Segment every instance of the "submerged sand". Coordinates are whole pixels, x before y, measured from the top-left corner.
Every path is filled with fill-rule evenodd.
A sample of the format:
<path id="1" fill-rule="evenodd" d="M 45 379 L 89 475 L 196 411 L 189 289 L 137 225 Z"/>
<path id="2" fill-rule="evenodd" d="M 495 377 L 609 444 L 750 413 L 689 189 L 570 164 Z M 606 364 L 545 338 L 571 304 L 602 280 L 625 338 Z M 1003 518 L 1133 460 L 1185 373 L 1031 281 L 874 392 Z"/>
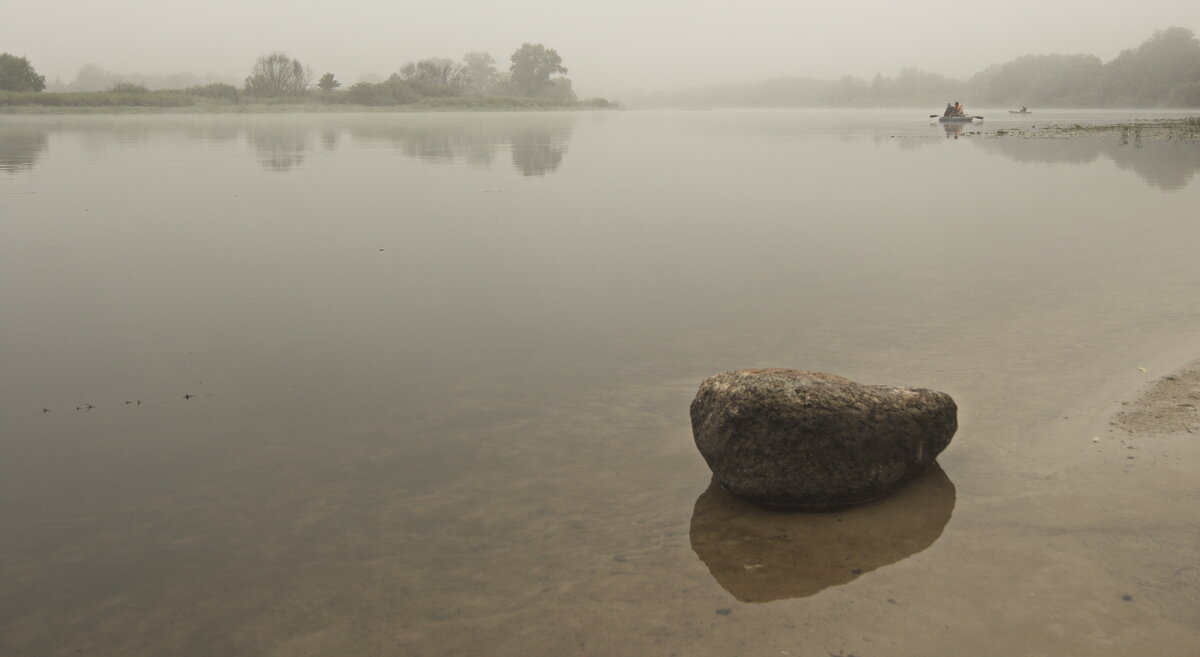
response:
<path id="1" fill-rule="evenodd" d="M 1170 375 L 1164 376 L 1140 394 L 1136 400 L 1128 404 L 1113 418 L 1112 426 L 1132 436 L 1152 440 L 1157 436 L 1165 434 L 1200 434 L 1200 361 L 1196 361 Z"/>

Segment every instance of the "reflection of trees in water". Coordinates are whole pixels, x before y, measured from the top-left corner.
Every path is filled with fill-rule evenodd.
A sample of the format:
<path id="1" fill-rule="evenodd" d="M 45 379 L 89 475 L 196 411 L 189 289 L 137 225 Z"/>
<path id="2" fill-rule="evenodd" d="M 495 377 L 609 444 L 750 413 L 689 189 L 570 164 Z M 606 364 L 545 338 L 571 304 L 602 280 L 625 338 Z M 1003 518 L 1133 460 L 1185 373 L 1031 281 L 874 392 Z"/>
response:
<path id="1" fill-rule="evenodd" d="M 333 151 L 337 149 L 338 142 L 340 138 L 340 132 L 333 128 L 326 126 L 320 130 L 319 135 L 322 149 L 326 151 Z"/>
<path id="2" fill-rule="evenodd" d="M 398 122 L 380 123 L 355 123 L 348 127 L 350 134 L 356 138 L 368 142 L 384 142 L 392 144 L 406 156 L 433 163 L 453 163 L 461 160 L 473 166 L 489 166 L 493 160 L 495 144 L 503 138 L 496 126 L 487 123 L 402 120 Z"/>
<path id="3" fill-rule="evenodd" d="M 241 127 L 234 123 L 223 121 L 217 122 L 206 122 L 198 124 L 184 121 L 178 128 L 183 134 L 192 139 L 202 140 L 208 142 L 229 142 L 237 139 L 241 132 Z"/>
<path id="4" fill-rule="evenodd" d="M 497 152 L 511 150 L 513 166 L 524 176 L 539 176 L 554 172 L 561 164 L 577 117 L 566 115 L 434 115 L 416 116 L 311 118 L 273 117 L 261 119 L 239 119 L 184 117 L 76 117 L 67 122 L 46 122 L 45 126 L 0 126 L 0 169 L 11 170 L 33 167 L 40 152 L 46 150 L 50 131 L 74 136 L 89 153 L 144 144 L 165 135 L 207 142 L 233 141 L 243 137 L 262 165 L 272 171 L 289 171 L 303 164 L 309 152 L 319 147 L 325 151 L 336 151 L 347 134 L 360 142 L 391 144 L 406 156 L 430 163 L 464 163 L 470 166 L 489 167 L 495 162 Z"/>
<path id="5" fill-rule="evenodd" d="M 42 152 L 48 148 L 48 134 L 46 130 L 15 126 L 2 126 L 0 130 L 0 171 L 18 171 L 23 169 L 31 170 Z"/>
<path id="6" fill-rule="evenodd" d="M 553 172 L 560 166 L 566 150 L 566 139 L 562 134 L 547 130 L 538 130 L 527 128 L 514 133 L 512 137 L 512 160 L 515 167 L 525 176 L 540 176 Z"/>
<path id="7" fill-rule="evenodd" d="M 1107 144 L 1103 151 L 1119 168 L 1131 170 L 1153 187 L 1166 191 L 1173 191 L 1183 189 L 1200 169 L 1200 149 L 1196 144 L 1151 139 L 1142 141 L 1140 146 Z"/>
<path id="8" fill-rule="evenodd" d="M 164 135 L 211 142 L 234 140 L 241 133 L 241 127 L 228 121 L 202 121 L 192 117 L 102 117 L 83 116 L 66 118 L 62 117 L 39 118 L 29 123 L 0 126 L 0 170 L 12 170 L 33 168 L 41 152 L 47 150 L 49 133 L 68 136 L 76 140 L 83 149 L 90 153 L 103 153 L 115 148 L 122 149 L 140 146 Z"/>
<path id="9" fill-rule="evenodd" d="M 1175 191 L 1185 188 L 1200 169 L 1200 149 L 1193 143 L 1155 139 L 1142 139 L 1139 146 L 1131 142 L 1124 145 L 1115 136 L 1073 136 L 1064 138 L 1044 139 L 1023 139 L 1011 138 L 981 139 L 972 141 L 989 152 L 1005 156 L 1018 162 L 1033 164 L 1049 163 L 1088 164 L 1103 156 L 1114 162 L 1118 168 L 1132 171 L 1150 186 L 1166 191 Z"/>
<path id="10" fill-rule="evenodd" d="M 309 129 L 304 126 L 283 124 L 277 125 L 262 124 L 246 127 L 246 141 L 255 151 L 261 164 L 266 168 L 277 171 L 288 171 L 302 164 L 308 151 L 312 149 Z"/>
<path id="11" fill-rule="evenodd" d="M 263 166 L 274 171 L 287 171 L 302 165 L 316 145 L 326 151 L 336 150 L 345 134 L 364 142 L 382 142 L 394 145 L 403 155 L 431 163 L 464 163 L 470 166 L 490 167 L 494 162 L 498 151 L 511 150 L 513 166 L 524 176 L 541 176 L 556 171 L 562 163 L 576 118 L 569 116 L 506 116 L 484 115 L 466 118 L 422 117 L 348 117 L 332 123 L 276 119 L 249 122 L 156 117 L 146 120 L 81 120 L 45 128 L 5 126 L 0 130 L 0 167 L 10 170 L 32 167 L 39 153 L 47 148 L 49 129 L 75 136 L 88 152 L 141 145 L 166 133 L 207 142 L 231 141 L 243 136 Z"/>
<path id="12" fill-rule="evenodd" d="M 57 131 L 77 136 L 83 147 L 90 152 L 104 152 L 115 147 L 120 149 L 143 145 L 153 140 L 166 136 L 213 142 L 235 140 L 240 132 L 240 127 L 225 120 L 198 120 L 194 117 L 182 116 L 144 117 L 82 118 L 59 127 Z"/>
<path id="13" fill-rule="evenodd" d="M 452 163 L 463 162 L 471 166 L 487 167 L 493 163 L 497 150 L 511 147 L 513 164 L 522 175 L 532 176 L 550 174 L 561 165 L 574 123 L 575 117 L 542 115 L 513 117 L 489 116 L 472 117 L 468 119 L 435 117 L 405 117 L 383 121 L 355 122 L 348 127 L 349 133 L 357 139 L 368 142 L 382 141 L 393 144 L 406 156 L 432 163 Z"/>
<path id="14" fill-rule="evenodd" d="M 297 125 L 261 123 L 247 126 L 238 121 L 221 118 L 186 116 L 157 116 L 153 117 L 73 117 L 45 122 L 45 127 L 5 127 L 0 130 L 0 160 L 9 157 L 10 150 L 14 155 L 21 149 L 15 142 L 32 139 L 41 143 L 37 150 L 45 150 L 48 132 L 71 136 L 89 153 L 103 153 L 113 149 L 125 149 L 146 144 L 163 137 L 216 143 L 234 141 L 245 132 L 249 143 L 257 149 L 264 164 L 270 168 L 284 170 L 299 165 L 303 160 L 303 152 L 308 150 L 308 128 Z"/>

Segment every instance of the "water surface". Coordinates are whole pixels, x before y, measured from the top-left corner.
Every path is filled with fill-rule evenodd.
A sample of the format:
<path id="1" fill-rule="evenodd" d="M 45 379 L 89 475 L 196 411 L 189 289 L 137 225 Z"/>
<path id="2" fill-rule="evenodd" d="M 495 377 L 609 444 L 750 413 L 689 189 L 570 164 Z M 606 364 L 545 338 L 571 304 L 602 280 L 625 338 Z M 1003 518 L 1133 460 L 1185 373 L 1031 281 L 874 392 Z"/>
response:
<path id="1" fill-rule="evenodd" d="M 1197 442 L 1180 437 L 1138 438 L 1107 430 L 1107 417 L 1141 385 L 1200 354 L 1200 145 L 1162 141 L 1121 145 L 1115 135 L 1050 140 L 996 136 L 1006 126 L 1106 122 L 1151 116 L 1101 112 L 990 118 L 957 135 L 911 111 L 636 111 L 596 113 L 182 117 L 0 117 L 0 579 L 0 653 L 161 655 L 966 654 L 1184 654 L 1198 642 Z M 960 406 L 960 430 L 929 479 L 882 505 L 816 518 L 763 516 L 722 496 L 692 443 L 686 407 L 703 377 L 727 369 L 770 366 L 834 372 L 860 381 L 929 387 L 952 393 Z"/>

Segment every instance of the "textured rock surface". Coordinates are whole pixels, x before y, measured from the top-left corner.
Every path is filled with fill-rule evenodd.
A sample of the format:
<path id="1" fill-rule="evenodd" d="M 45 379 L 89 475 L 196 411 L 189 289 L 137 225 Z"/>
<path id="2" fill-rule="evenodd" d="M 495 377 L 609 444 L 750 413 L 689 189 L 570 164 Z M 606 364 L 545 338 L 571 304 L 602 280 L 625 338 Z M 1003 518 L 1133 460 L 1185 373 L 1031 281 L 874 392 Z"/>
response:
<path id="1" fill-rule="evenodd" d="M 719 482 L 737 497 L 772 509 L 829 510 L 874 500 L 925 470 L 948 444 L 957 427 L 957 407 L 949 395 L 931 390 L 886 386 L 865 386 L 835 375 L 787 369 L 751 369 L 717 374 L 704 381 L 690 407 L 694 441 Z"/>

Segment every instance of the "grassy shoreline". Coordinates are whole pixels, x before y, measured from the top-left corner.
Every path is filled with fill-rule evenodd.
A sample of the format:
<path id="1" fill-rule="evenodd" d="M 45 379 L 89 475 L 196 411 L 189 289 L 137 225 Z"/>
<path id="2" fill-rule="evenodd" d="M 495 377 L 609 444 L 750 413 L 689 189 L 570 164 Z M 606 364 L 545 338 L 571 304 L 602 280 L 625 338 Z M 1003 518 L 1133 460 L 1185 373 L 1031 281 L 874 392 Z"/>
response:
<path id="1" fill-rule="evenodd" d="M 1181 118 L 1141 120 L 1137 121 L 1090 125 L 1075 124 L 1069 125 L 1050 125 L 1026 128 L 1005 128 L 993 132 L 973 131 L 965 134 L 980 136 L 1032 138 L 1067 138 L 1091 135 L 1119 135 L 1122 144 L 1131 141 L 1135 142 L 1148 138 L 1187 141 L 1200 141 L 1200 116 Z"/>
<path id="2" fill-rule="evenodd" d="M 250 99 L 236 99 L 212 98 L 176 92 L 157 92 L 135 93 L 100 92 L 61 94 L 0 92 L 0 114 L 220 114 L 339 113 L 383 113 L 439 111 L 529 111 L 619 109 L 619 104 L 600 98 L 570 101 L 502 96 L 486 96 L 429 97 L 403 104 L 360 104 L 345 102 L 340 98 L 315 95 L 306 98 Z"/>

